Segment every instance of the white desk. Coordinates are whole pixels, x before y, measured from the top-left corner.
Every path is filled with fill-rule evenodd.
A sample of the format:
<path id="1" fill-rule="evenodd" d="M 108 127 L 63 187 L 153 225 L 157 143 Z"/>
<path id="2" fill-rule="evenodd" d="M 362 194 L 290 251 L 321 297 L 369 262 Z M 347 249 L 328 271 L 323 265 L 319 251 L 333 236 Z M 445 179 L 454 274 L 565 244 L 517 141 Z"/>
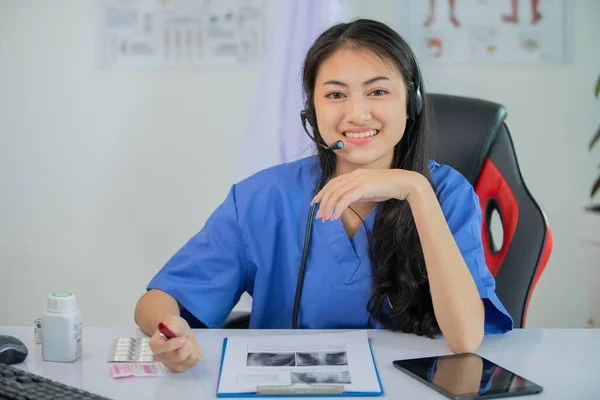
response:
<path id="1" fill-rule="evenodd" d="M 120 379 L 112 379 L 109 374 L 109 365 L 106 361 L 112 339 L 123 336 L 140 336 L 140 331 L 135 328 L 84 328 L 84 355 L 80 360 L 69 364 L 42 362 L 41 345 L 34 345 L 33 327 L 0 327 L 0 334 L 12 335 L 22 340 L 30 350 L 27 360 L 16 367 L 113 399 L 216 399 L 216 387 L 223 337 L 244 334 L 285 334 L 290 331 L 196 330 L 196 335 L 204 350 L 204 360 L 195 368 L 184 373 L 159 378 L 155 377 Z M 600 330 L 533 330 L 528 329 L 514 331 L 502 336 L 487 336 L 477 353 L 543 386 L 545 392 L 535 396 L 523 397 L 523 399 L 600 399 Z M 444 399 L 444 397 L 397 370 L 392 365 L 392 361 L 398 359 L 445 354 L 449 353 L 445 342 L 379 330 L 368 331 L 376 363 L 386 396 L 371 398 L 404 399 Z M 303 331 L 299 333 L 315 333 L 315 331 Z"/>

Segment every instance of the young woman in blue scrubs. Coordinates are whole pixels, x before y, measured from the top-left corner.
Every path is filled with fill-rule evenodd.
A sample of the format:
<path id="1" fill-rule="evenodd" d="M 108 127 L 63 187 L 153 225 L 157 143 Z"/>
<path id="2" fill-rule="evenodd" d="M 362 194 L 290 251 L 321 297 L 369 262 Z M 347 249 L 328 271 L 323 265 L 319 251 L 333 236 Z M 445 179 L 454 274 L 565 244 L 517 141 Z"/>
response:
<path id="1" fill-rule="evenodd" d="M 513 321 L 495 294 L 495 281 L 486 267 L 481 236 L 481 217 L 478 199 L 470 183 L 454 169 L 427 159 L 430 110 L 417 62 L 407 43 L 386 25 L 368 19 L 334 26 L 321 34 L 307 53 L 302 75 L 307 104 L 302 116 L 317 143 L 318 155 L 266 169 L 232 186 L 226 198 L 208 219 L 204 227 L 185 244 L 152 279 L 136 308 L 135 321 L 152 338 L 150 343 L 158 359 L 178 372 L 198 364 L 202 352 L 181 312 L 188 312 L 209 328 L 220 328 L 244 291 L 252 295 L 251 328 L 375 328 L 383 328 L 433 337 L 442 334 L 452 351 L 458 353 L 475 351 L 486 333 L 503 333 L 513 328 Z M 156 329 L 163 321 L 177 337 L 166 341 Z M 311 228 L 306 247 L 307 226 Z"/>

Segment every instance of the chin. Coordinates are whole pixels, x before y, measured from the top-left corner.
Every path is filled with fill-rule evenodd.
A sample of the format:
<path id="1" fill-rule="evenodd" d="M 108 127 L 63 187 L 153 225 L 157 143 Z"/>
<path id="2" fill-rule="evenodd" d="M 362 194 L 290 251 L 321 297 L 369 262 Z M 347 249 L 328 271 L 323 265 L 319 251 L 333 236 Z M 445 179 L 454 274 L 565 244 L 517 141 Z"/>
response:
<path id="1" fill-rule="evenodd" d="M 366 151 L 353 151 L 347 154 L 338 155 L 339 158 L 343 159 L 345 163 L 353 164 L 358 167 L 365 167 L 380 160 L 384 155 L 378 154 L 374 152 L 370 151 Z"/>

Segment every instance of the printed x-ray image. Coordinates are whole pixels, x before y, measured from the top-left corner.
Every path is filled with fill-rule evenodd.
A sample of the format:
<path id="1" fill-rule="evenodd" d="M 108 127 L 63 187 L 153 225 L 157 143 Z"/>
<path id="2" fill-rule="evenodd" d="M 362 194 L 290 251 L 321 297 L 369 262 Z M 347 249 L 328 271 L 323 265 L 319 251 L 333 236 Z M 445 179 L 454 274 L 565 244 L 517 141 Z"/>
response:
<path id="1" fill-rule="evenodd" d="M 292 383 L 305 383 L 309 384 L 322 383 L 341 383 L 350 384 L 351 382 L 349 371 L 320 371 L 316 372 L 291 372 Z"/>
<path id="2" fill-rule="evenodd" d="M 295 366 L 295 353 L 248 353 L 247 358 L 247 366 Z"/>
<path id="3" fill-rule="evenodd" d="M 346 352 L 336 352 L 332 353 L 322 352 L 316 352 L 312 353 L 296 353 L 297 357 L 297 366 L 331 366 L 348 365 Z"/>

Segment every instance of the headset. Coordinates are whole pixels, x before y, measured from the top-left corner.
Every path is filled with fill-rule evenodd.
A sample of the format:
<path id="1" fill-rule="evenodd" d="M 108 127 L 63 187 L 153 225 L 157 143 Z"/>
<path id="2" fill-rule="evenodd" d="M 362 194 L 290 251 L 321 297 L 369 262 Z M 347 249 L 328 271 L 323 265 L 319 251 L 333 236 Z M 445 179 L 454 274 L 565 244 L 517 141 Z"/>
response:
<path id="1" fill-rule="evenodd" d="M 308 254 L 316 205 L 316 203 L 310 207 L 308 216 L 303 249 L 294 302 L 292 320 L 292 329 L 298 329 L 298 318 L 299 306 L 301 297 Z M 408 114 L 412 122 L 411 127 L 411 131 L 414 126 L 416 120 L 420 115 L 422 111 L 423 101 L 421 91 L 421 81 L 419 65 L 414 54 L 410 52 L 413 61 L 415 66 L 416 74 L 414 85 L 414 90 L 410 92 L 408 98 L 409 102 L 408 107 Z M 317 145 L 326 150 L 332 151 L 340 149 L 344 147 L 344 142 L 339 140 L 328 146 L 323 142 L 322 144 L 315 136 L 310 134 L 306 126 L 307 121 L 313 128 L 313 130 L 317 128 L 316 114 L 312 105 L 307 101 L 304 108 L 300 113 L 301 120 L 304 130 L 310 139 Z M 314 197 L 321 190 L 325 183 L 325 177 L 322 176 L 314 192 Z"/>

